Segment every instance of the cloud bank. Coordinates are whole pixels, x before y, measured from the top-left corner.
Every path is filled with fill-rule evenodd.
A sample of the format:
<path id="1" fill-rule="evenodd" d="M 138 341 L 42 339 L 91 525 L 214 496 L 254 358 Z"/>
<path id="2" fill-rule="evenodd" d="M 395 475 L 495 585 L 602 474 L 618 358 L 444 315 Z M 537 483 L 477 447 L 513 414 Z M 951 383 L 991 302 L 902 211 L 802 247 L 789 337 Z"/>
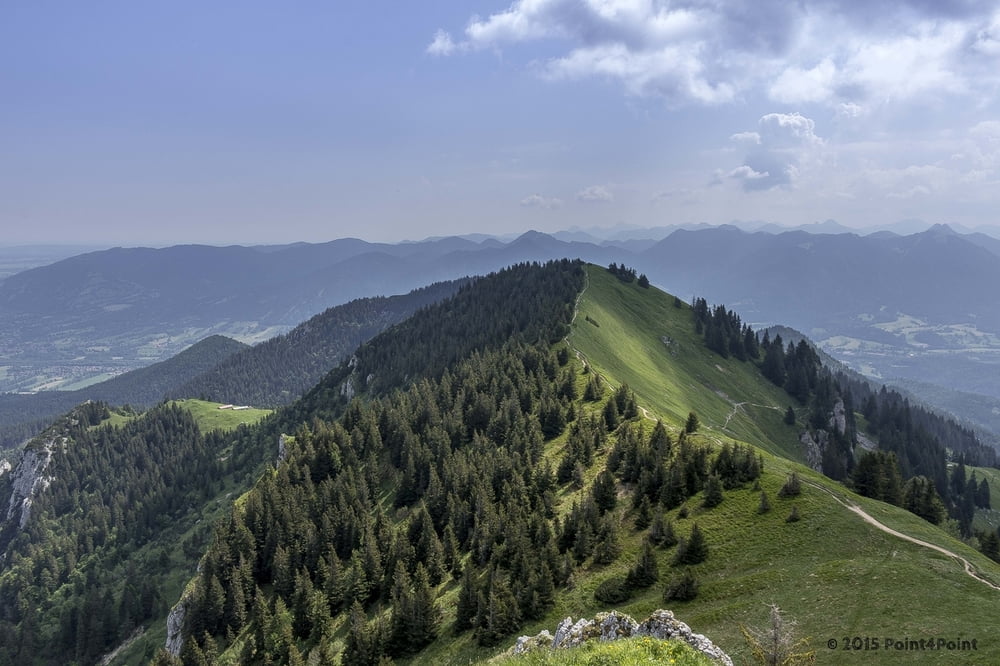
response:
<path id="1" fill-rule="evenodd" d="M 662 0 L 517 0 L 508 8 L 483 18 L 472 16 L 457 42 L 448 31 L 438 30 L 426 51 L 444 56 L 459 52 L 501 48 L 518 43 L 543 41 L 553 44 L 558 52 L 536 64 L 539 75 L 551 79 L 609 79 L 619 82 L 630 95 L 662 97 L 672 103 L 717 105 L 737 101 L 748 93 L 760 91 L 773 101 L 787 104 L 820 103 L 852 109 L 929 95 L 994 96 L 1000 81 L 1000 9 L 995 2 L 907 0 L 889 3 L 830 0 L 800 4 L 779 0 L 690 0 L 681 3 Z"/>

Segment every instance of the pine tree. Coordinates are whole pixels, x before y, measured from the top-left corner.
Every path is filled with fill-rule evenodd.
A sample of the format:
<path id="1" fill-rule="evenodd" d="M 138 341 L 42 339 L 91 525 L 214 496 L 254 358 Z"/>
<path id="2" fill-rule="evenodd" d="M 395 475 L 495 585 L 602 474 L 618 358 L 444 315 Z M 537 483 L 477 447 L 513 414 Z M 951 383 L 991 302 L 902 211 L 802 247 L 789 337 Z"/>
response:
<path id="1" fill-rule="evenodd" d="M 700 426 L 699 420 L 695 412 L 691 411 L 688 415 L 684 430 L 686 434 L 691 434 L 696 432 Z"/>
<path id="2" fill-rule="evenodd" d="M 634 525 L 637 530 L 643 530 L 649 527 L 652 521 L 652 505 L 648 496 L 643 495 L 638 508 L 634 521 Z"/>
<path id="3" fill-rule="evenodd" d="M 454 628 L 457 633 L 473 627 L 478 611 L 477 597 L 479 590 L 473 577 L 472 566 L 466 566 L 463 573 L 457 601 Z"/>
<path id="4" fill-rule="evenodd" d="M 665 602 L 678 601 L 689 601 L 696 598 L 699 588 L 699 582 L 690 569 L 685 569 L 681 574 L 672 576 L 665 588 L 663 597 Z"/>
<path id="5" fill-rule="evenodd" d="M 602 514 L 615 508 L 617 501 L 617 487 L 613 476 L 607 469 L 603 469 L 597 476 L 594 481 L 591 492 L 595 503 Z"/>
<path id="6" fill-rule="evenodd" d="M 758 506 L 757 513 L 760 514 L 768 513 L 771 509 L 771 505 L 768 497 L 766 492 L 762 490 L 760 496 L 760 501 Z"/>
<path id="7" fill-rule="evenodd" d="M 659 576 L 659 570 L 655 552 L 651 544 L 647 540 L 643 540 L 639 555 L 632 567 L 629 571 L 626 579 L 628 586 L 634 589 L 642 589 L 650 586 L 658 580 Z"/>
<path id="8" fill-rule="evenodd" d="M 674 566 L 685 565 L 691 565 L 703 562 L 708 556 L 708 548 L 703 535 L 696 522 L 692 527 L 689 538 L 680 542 L 673 562 Z"/>
<path id="9" fill-rule="evenodd" d="M 704 488 L 704 493 L 703 506 L 707 508 L 711 508 L 719 505 L 724 500 L 722 483 L 717 475 L 713 474 L 707 478 Z"/>

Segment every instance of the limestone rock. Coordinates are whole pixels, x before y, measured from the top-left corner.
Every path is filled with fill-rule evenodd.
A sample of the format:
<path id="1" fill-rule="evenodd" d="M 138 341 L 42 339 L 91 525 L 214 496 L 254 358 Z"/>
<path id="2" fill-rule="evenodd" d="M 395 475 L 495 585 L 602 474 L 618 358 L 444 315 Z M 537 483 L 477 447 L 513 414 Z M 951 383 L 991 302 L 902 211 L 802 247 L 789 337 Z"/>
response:
<path id="1" fill-rule="evenodd" d="M 30 517 L 30 510 L 34 497 L 48 486 L 50 480 L 44 473 L 52 457 L 54 448 L 57 444 L 56 438 L 44 440 L 40 445 L 32 445 L 22 451 L 18 462 L 11 472 L 11 493 L 7 504 L 6 521 L 18 520 L 19 529 L 24 529 Z"/>
<path id="2" fill-rule="evenodd" d="M 597 614 L 593 620 L 582 618 L 574 623 L 570 616 L 560 622 L 553 637 L 547 630 L 533 637 L 521 636 L 509 652 L 513 654 L 521 654 L 538 649 L 567 649 L 576 647 L 589 640 L 609 641 L 624 638 L 646 636 L 662 640 L 680 640 L 724 666 L 733 666 L 732 660 L 724 651 L 703 635 L 694 633 L 687 624 L 676 619 L 670 610 L 655 610 L 648 618 L 640 622 L 625 614 L 614 611 Z"/>

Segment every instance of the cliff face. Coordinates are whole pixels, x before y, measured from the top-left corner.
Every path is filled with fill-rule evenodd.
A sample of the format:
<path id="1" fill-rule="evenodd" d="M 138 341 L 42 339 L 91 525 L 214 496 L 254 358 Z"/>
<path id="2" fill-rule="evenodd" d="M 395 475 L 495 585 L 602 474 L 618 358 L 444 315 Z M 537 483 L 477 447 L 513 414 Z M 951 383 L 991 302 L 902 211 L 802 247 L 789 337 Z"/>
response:
<path id="1" fill-rule="evenodd" d="M 48 486 L 50 479 L 44 475 L 52 456 L 54 447 L 58 444 L 57 439 L 66 442 L 60 438 L 44 439 L 40 444 L 23 450 L 17 463 L 11 472 L 11 490 L 7 503 L 5 518 L 7 522 L 17 521 L 18 529 L 24 529 L 30 518 L 30 510 L 34 497 Z"/>

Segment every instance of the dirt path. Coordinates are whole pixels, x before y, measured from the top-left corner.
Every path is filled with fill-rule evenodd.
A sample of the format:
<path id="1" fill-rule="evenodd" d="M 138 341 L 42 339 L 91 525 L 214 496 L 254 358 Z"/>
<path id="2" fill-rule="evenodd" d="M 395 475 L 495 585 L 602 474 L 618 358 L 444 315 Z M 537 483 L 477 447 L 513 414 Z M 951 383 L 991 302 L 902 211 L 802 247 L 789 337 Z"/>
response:
<path id="1" fill-rule="evenodd" d="M 808 485 L 823 491 L 830 495 L 839 503 L 862 518 L 866 522 L 880 530 L 895 537 L 938 552 L 952 558 L 962 563 L 966 574 L 993 589 L 1000 591 L 999 586 L 984 578 L 978 573 L 968 560 L 954 552 L 934 544 L 907 535 L 890 528 L 873 517 L 858 505 L 843 499 L 832 491 L 816 483 L 804 481 Z"/>

